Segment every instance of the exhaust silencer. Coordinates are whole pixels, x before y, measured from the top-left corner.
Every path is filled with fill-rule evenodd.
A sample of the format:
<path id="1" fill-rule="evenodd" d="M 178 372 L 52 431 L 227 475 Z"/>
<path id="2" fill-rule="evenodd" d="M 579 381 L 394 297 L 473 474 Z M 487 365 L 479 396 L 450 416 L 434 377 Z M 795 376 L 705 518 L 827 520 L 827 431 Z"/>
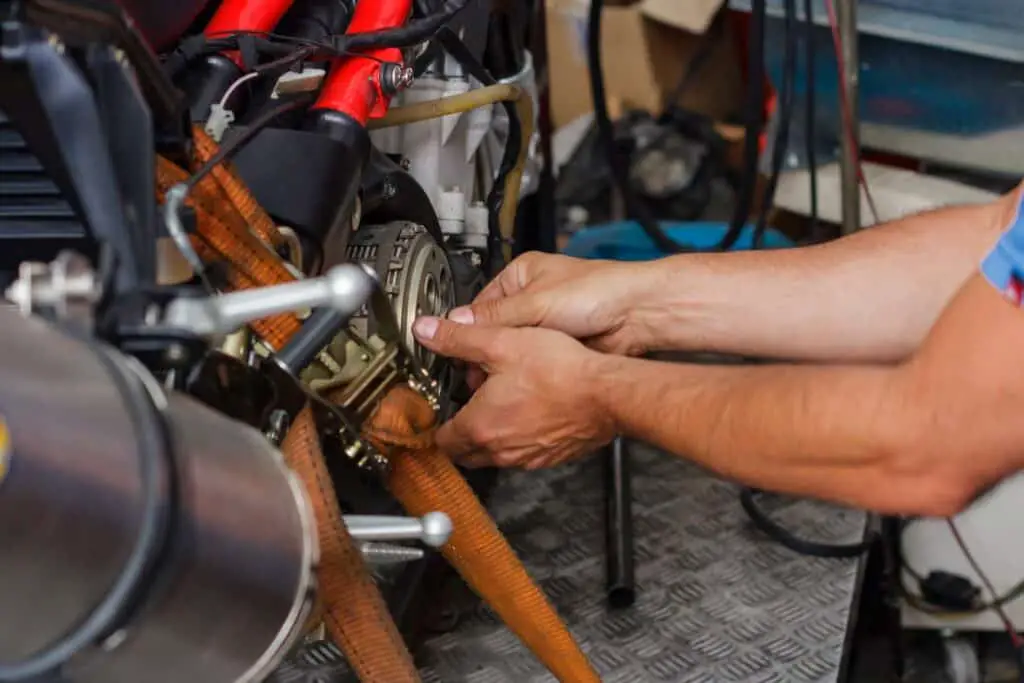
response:
<path id="1" fill-rule="evenodd" d="M 318 551 L 312 511 L 302 486 L 259 432 L 220 415 L 188 397 L 164 391 L 140 364 L 112 349 L 0 307 L 0 616 L 0 682 L 54 678 L 71 683 L 242 683 L 264 680 L 299 636 L 310 609 Z"/>

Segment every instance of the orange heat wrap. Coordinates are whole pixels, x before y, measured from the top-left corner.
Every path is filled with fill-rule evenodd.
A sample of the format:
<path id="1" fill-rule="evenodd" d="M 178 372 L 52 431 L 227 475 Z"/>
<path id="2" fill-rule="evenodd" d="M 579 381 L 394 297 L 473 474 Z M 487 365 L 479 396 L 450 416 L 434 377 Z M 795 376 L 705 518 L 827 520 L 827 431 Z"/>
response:
<path id="1" fill-rule="evenodd" d="M 198 255 L 205 263 L 226 262 L 230 265 L 226 277 L 232 290 L 241 290 L 295 281 L 295 277 L 287 268 L 282 259 L 257 236 L 235 206 L 228 200 L 213 176 L 208 174 L 192 191 L 185 203 L 196 211 L 196 236 L 192 241 Z M 293 314 L 282 314 L 255 321 L 252 326 L 256 334 L 274 349 L 280 349 L 301 327 L 301 321 Z M 174 185 L 188 179 L 188 172 L 163 157 L 158 157 L 156 170 L 158 199 L 162 201 L 165 194 Z"/>
<path id="2" fill-rule="evenodd" d="M 434 413 L 424 399 L 410 389 L 401 386 L 391 390 L 371 419 L 366 432 L 368 439 L 389 456 L 392 466 L 388 486 L 410 515 L 421 516 L 432 511 L 444 511 L 453 522 L 453 532 L 442 552 L 473 590 L 485 600 L 504 622 L 562 683 L 599 683 L 599 677 L 544 594 L 534 582 L 464 478 L 448 458 L 432 444 Z"/>
<path id="3" fill-rule="evenodd" d="M 308 406 L 300 413 L 285 438 L 282 449 L 286 462 L 301 478 L 311 499 L 318 530 L 321 556 L 317 574 L 321 593 L 324 597 L 323 616 L 329 634 L 342 650 L 359 679 L 367 683 L 418 683 L 420 679 L 413 661 L 365 564 L 343 521 L 331 479 L 324 460 L 314 419 Z"/>
<path id="4" fill-rule="evenodd" d="M 397 387 L 387 395 L 368 425 L 367 437 L 392 459 L 389 488 L 410 514 L 418 517 L 435 510 L 449 514 L 455 528 L 442 553 L 461 575 L 562 683 L 591 683 L 601 681 L 545 596 L 531 578 L 463 477 L 446 456 L 433 446 L 434 413 L 423 399 L 409 388 Z M 327 627 L 361 677 L 366 683 L 401 683 L 419 680 L 410 658 L 342 520 L 308 407 L 291 428 L 283 446 L 287 461 L 306 483 L 316 514 L 322 554 L 320 576 Z M 274 232 L 265 237 L 264 213 L 228 168 L 221 167 L 193 188 L 188 204 L 196 210 L 199 238 L 193 240 L 200 256 L 206 262 L 225 261 L 231 265 L 228 285 L 233 290 L 284 283 L 296 279 L 266 243 L 275 243 Z M 275 348 L 281 348 L 302 325 L 294 315 L 280 315 L 253 323 L 254 331 Z M 159 197 L 187 176 L 182 169 L 161 157 L 157 170 Z M 197 133 L 197 152 L 206 159 L 217 150 Z"/>
<path id="5" fill-rule="evenodd" d="M 276 249 L 284 245 L 284 240 L 276 225 L 255 199 L 243 182 L 239 179 L 231 166 L 225 162 L 214 167 L 211 174 L 224 196 L 259 238 Z M 219 146 L 205 131 L 202 126 L 196 124 L 193 128 L 193 137 L 198 165 L 205 164 L 219 151 Z"/>

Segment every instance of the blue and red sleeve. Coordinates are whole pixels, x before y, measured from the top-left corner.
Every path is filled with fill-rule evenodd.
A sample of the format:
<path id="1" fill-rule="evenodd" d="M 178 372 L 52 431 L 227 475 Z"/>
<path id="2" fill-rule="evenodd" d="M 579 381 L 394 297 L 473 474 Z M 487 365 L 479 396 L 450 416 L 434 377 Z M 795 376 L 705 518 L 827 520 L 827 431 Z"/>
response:
<path id="1" fill-rule="evenodd" d="M 981 272 L 990 284 L 1016 305 L 1024 307 L 1024 191 L 1019 193 L 1016 213 L 996 245 L 981 263 Z"/>

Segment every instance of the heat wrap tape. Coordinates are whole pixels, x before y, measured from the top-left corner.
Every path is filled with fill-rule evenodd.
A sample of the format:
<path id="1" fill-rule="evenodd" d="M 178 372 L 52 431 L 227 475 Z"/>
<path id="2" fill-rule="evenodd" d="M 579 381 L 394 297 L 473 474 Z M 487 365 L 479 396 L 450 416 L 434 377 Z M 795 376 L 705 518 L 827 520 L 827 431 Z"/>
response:
<path id="1" fill-rule="evenodd" d="M 290 282 L 296 279 L 278 255 L 256 233 L 222 189 L 212 174 L 202 179 L 187 197 L 186 204 L 196 212 L 196 234 L 191 241 L 202 262 L 209 264 L 224 263 L 227 267 L 224 275 L 231 290 L 242 290 Z M 255 321 L 251 324 L 257 335 L 274 349 L 280 349 L 301 327 L 301 321 L 293 314 L 282 314 Z M 158 201 L 163 201 L 166 192 L 175 185 L 186 181 L 189 175 L 185 170 L 163 157 L 158 157 L 156 173 Z M 238 188 L 249 195 L 239 180 Z"/>
<path id="2" fill-rule="evenodd" d="M 388 488 L 412 516 L 440 510 L 450 516 L 454 530 L 442 553 L 464 578 L 561 683 L 598 683 L 600 679 L 546 597 L 530 576 L 458 470 L 433 444 L 434 413 L 424 399 L 407 387 L 397 387 L 387 394 L 368 425 L 367 437 L 392 459 Z M 364 683 L 400 683 L 419 680 L 410 656 L 361 557 L 345 527 L 320 446 L 312 414 L 307 407 L 291 427 L 283 445 L 285 458 L 304 481 L 314 506 L 321 546 L 320 580 L 325 621 L 332 636 Z M 276 242 L 274 225 L 230 169 L 221 165 L 195 187 L 186 203 L 197 212 L 195 249 L 205 263 L 226 262 L 228 288 L 241 290 L 293 281 L 295 277 L 271 248 Z M 252 323 L 256 333 L 274 348 L 282 348 L 302 325 L 295 315 L 278 315 Z M 163 158 L 157 160 L 157 194 L 160 201 L 169 189 L 189 176 L 183 169 Z M 208 160 L 216 151 L 215 142 L 196 132 L 197 155 Z"/>
<path id="3" fill-rule="evenodd" d="M 418 683 L 420 679 L 413 661 L 357 548 L 345 525 L 320 445 L 319 436 L 311 410 L 307 407 L 299 415 L 286 435 L 282 449 L 287 464 L 298 474 L 310 496 L 317 525 L 321 554 L 317 575 L 323 602 L 323 618 L 331 638 L 341 648 L 360 681 L 367 683 Z"/>
<path id="4" fill-rule="evenodd" d="M 367 425 L 365 436 L 390 459 L 392 467 L 388 487 L 410 515 L 421 516 L 434 510 L 449 514 L 453 524 L 453 531 L 449 541 L 442 549 L 444 556 L 470 586 L 553 674 L 562 683 L 597 683 L 600 678 L 544 594 L 531 577 L 468 484 L 446 455 L 433 445 L 434 413 L 423 398 L 407 387 L 399 386 L 389 391 Z"/>
<path id="5" fill-rule="evenodd" d="M 285 241 L 274 222 L 255 199 L 230 165 L 223 163 L 214 167 L 211 174 L 224 196 L 258 237 L 275 249 L 282 247 Z M 201 126 L 197 125 L 193 128 L 194 149 L 198 164 L 205 164 L 219 152 L 219 146 L 205 131 Z"/>

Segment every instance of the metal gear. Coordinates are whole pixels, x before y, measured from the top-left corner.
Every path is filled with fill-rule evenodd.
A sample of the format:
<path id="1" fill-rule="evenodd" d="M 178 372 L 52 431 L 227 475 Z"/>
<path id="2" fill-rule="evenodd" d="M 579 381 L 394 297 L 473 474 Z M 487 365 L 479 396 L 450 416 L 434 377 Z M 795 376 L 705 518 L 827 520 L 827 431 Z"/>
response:
<path id="1" fill-rule="evenodd" d="M 420 224 L 400 221 L 381 225 L 362 226 L 354 235 L 347 254 L 352 262 L 366 264 L 377 272 L 394 309 L 407 347 L 415 353 L 425 369 L 435 372 L 436 356 L 416 343 L 412 330 L 413 322 L 422 315 L 444 317 L 456 305 L 456 290 L 450 261 L 445 249 Z M 364 310 L 351 320 L 351 326 L 366 338 L 373 334 L 372 322 Z"/>

